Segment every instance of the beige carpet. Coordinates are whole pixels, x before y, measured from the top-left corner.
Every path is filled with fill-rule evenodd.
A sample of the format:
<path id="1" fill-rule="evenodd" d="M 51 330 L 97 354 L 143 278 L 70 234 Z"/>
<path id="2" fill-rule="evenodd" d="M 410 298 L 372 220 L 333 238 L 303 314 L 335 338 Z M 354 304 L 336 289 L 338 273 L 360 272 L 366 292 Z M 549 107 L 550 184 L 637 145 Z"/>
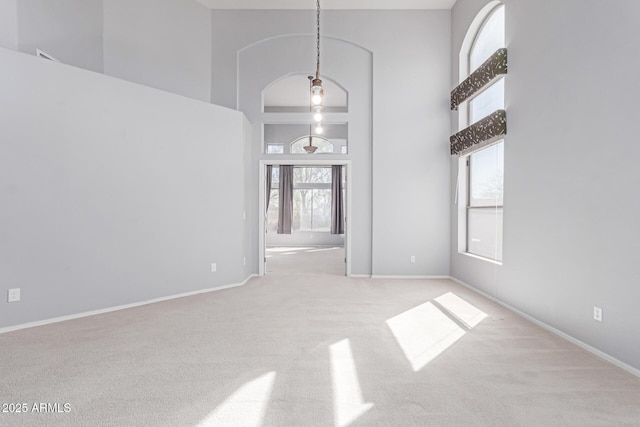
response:
<path id="1" fill-rule="evenodd" d="M 266 251 L 266 275 L 274 274 L 283 275 L 302 275 L 315 274 L 344 276 L 346 272 L 345 257 L 345 250 L 343 247 L 329 246 L 315 247 L 309 246 L 304 247 L 301 246 L 297 247 L 268 247 Z"/>
<path id="2" fill-rule="evenodd" d="M 236 288 L 0 335 L 0 403 L 27 403 L 27 413 L 0 413 L 1 426 L 376 426 L 640 426 L 640 380 L 517 316 L 474 293 L 447 280 L 393 280 L 349 278 L 340 275 L 341 251 L 295 251 L 270 252 L 267 275 Z M 34 412 L 41 402 L 49 412 Z M 312 264 L 312 271 L 297 267 Z"/>

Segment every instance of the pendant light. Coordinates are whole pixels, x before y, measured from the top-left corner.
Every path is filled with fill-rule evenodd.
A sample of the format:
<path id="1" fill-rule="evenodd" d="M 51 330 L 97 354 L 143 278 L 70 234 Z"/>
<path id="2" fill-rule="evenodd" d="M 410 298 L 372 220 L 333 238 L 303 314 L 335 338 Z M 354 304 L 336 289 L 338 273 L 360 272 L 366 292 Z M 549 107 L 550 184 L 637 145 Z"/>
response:
<path id="1" fill-rule="evenodd" d="M 312 145 L 312 141 L 313 137 L 311 134 L 311 125 L 310 127 L 310 133 L 308 139 L 309 137 L 309 145 L 303 146 L 304 150 L 309 154 L 313 154 L 317 149 L 319 147 Z"/>
<path id="2" fill-rule="evenodd" d="M 315 134 L 322 134 L 323 132 L 322 122 L 323 118 L 323 102 L 324 92 L 322 86 L 322 81 L 320 78 L 320 0 L 316 0 L 316 69 L 315 76 L 309 76 L 310 86 L 310 110 L 313 114 L 313 119 L 315 122 Z M 318 148 L 312 145 L 312 133 L 311 131 L 312 125 L 310 125 L 309 140 L 309 145 L 304 147 L 305 151 L 310 154 L 315 152 Z"/>

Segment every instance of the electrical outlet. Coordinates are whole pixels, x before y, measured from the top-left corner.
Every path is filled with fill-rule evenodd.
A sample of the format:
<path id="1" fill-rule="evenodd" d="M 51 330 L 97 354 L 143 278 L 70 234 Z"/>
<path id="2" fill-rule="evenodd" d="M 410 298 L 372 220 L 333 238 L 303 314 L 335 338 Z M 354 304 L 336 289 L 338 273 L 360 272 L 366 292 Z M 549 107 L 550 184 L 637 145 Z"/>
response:
<path id="1" fill-rule="evenodd" d="M 594 320 L 601 322 L 602 322 L 602 318 L 603 316 L 602 312 L 602 308 L 594 306 L 593 312 L 593 316 Z"/>
<path id="2" fill-rule="evenodd" d="M 246 266 L 246 257 L 243 257 L 243 266 Z"/>
<path id="3" fill-rule="evenodd" d="M 20 289 L 21 288 L 12 288 L 14 289 L 9 289 L 7 293 L 7 302 L 9 303 L 13 302 L 17 302 L 21 300 Z"/>
<path id="4" fill-rule="evenodd" d="M 211 263 L 211 272 L 216 272 L 217 270 L 217 264 L 215 263 Z"/>
<path id="5" fill-rule="evenodd" d="M 415 256 L 411 256 L 410 258 L 410 262 L 413 263 L 417 262 L 416 261 L 416 257 Z"/>

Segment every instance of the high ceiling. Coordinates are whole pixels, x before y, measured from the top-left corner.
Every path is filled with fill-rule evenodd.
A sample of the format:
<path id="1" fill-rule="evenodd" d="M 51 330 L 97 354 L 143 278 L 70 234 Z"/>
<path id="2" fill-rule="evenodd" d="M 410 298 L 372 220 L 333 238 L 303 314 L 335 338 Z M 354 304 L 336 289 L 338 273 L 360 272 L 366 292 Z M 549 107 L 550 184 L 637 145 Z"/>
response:
<path id="1" fill-rule="evenodd" d="M 455 4 L 456 0 L 321 0 L 321 5 L 322 9 L 450 9 Z M 317 3 L 313 0 L 195 0 L 211 9 L 315 9 Z"/>

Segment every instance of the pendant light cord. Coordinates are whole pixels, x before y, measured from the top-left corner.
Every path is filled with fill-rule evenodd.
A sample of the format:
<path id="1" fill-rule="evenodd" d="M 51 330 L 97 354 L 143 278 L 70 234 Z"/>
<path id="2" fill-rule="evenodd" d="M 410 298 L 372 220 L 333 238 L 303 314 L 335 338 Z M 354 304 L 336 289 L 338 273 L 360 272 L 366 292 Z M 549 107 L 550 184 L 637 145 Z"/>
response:
<path id="1" fill-rule="evenodd" d="M 316 68 L 316 79 L 319 79 L 320 67 L 320 11 L 321 13 L 320 4 L 320 0 L 316 0 L 317 5 L 316 16 L 317 25 L 316 30 L 317 43 Z"/>

